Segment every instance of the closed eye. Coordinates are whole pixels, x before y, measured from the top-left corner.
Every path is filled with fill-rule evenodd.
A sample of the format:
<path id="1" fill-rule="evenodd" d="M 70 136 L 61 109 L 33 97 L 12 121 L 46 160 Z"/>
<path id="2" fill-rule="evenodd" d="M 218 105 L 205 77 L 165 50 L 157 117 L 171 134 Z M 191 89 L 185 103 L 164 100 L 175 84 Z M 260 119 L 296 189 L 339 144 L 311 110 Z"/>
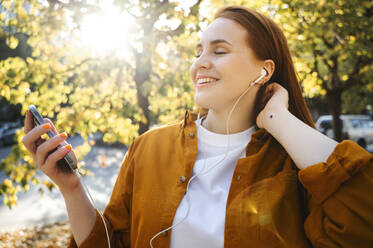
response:
<path id="1" fill-rule="evenodd" d="M 219 55 L 223 54 L 227 54 L 227 52 L 216 52 L 218 51 L 215 52 L 213 53 Z M 194 56 L 197 58 L 199 58 L 201 55 L 202 54 L 198 54 Z"/>

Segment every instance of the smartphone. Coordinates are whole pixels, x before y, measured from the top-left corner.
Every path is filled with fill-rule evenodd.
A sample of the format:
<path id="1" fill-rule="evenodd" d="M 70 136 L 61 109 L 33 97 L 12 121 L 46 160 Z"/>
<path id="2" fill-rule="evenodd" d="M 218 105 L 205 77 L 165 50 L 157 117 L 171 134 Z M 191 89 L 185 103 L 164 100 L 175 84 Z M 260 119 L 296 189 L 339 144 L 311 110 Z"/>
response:
<path id="1" fill-rule="evenodd" d="M 76 170 L 77 168 L 77 160 L 73 152 L 71 151 L 67 154 L 66 154 L 64 158 L 58 161 L 57 162 L 58 167 L 64 172 L 72 172 Z M 45 123 L 44 119 L 34 105 L 29 105 L 29 109 L 32 114 L 33 118 L 33 120 L 36 126 L 41 125 Z M 48 155 L 53 152 L 62 147 L 68 144 L 65 140 L 64 142 L 60 144 L 54 149 L 48 153 Z M 51 129 L 47 134 L 50 138 L 54 137 L 55 135 L 52 131 Z"/>

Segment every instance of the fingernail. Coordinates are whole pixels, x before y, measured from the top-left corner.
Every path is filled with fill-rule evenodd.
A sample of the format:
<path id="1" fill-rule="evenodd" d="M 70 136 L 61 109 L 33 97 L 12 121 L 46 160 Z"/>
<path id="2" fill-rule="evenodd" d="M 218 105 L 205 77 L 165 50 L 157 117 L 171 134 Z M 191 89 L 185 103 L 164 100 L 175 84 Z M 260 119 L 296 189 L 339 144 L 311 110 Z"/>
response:
<path id="1" fill-rule="evenodd" d="M 58 134 L 64 139 L 68 138 L 67 137 L 67 135 L 65 132 Z"/>
<path id="2" fill-rule="evenodd" d="M 41 126 L 45 129 L 48 129 L 52 126 L 48 123 L 44 124 Z"/>
<path id="3" fill-rule="evenodd" d="M 69 143 L 69 145 L 66 145 L 65 148 L 66 149 L 70 151 L 71 149 L 72 151 L 72 147 Z"/>

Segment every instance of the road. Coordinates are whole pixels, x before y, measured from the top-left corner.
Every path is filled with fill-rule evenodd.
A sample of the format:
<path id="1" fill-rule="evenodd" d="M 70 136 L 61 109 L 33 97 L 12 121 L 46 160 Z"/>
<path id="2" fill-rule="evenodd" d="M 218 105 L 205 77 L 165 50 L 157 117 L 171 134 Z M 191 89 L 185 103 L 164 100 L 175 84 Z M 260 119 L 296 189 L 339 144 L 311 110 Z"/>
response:
<path id="1" fill-rule="evenodd" d="M 38 190 L 39 186 L 31 186 L 29 192 L 18 194 L 18 204 L 10 210 L 3 204 L 1 198 L 0 209 L 0 232 L 6 231 L 38 225 L 42 225 L 67 220 L 67 215 L 64 202 L 62 196 L 58 190 L 49 191 L 43 184 L 42 187 L 44 191 L 43 197 Z M 102 210 L 106 205 L 108 201 L 123 159 L 126 152 L 126 148 L 116 148 L 100 147 L 94 146 L 84 159 L 85 167 L 93 173 L 92 177 L 87 175 L 84 179 L 85 184 L 89 187 L 90 192 L 96 204 L 96 207 Z M 78 138 L 72 140 L 68 140 L 74 147 L 82 141 Z M 1 148 L 0 155 L 3 156 L 10 152 L 10 148 Z M 39 171 L 37 175 L 41 181 L 48 178 Z M 103 169 L 100 163 L 102 162 L 105 156 L 105 166 Z M 4 179 L 5 175 L 0 175 L 0 182 Z M 5 157 L 0 157 L 1 160 Z"/>

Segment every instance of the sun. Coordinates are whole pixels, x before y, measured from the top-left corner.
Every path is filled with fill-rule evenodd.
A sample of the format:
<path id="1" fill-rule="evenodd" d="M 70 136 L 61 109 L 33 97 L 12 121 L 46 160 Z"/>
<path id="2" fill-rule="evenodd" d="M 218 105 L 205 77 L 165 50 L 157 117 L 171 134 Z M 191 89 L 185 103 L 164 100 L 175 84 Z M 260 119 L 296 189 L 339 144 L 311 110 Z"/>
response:
<path id="1" fill-rule="evenodd" d="M 97 13 L 91 14 L 84 16 L 80 27 L 79 37 L 84 46 L 88 46 L 92 51 L 94 53 L 98 55 L 104 55 L 110 52 L 114 52 L 118 57 L 122 57 L 129 53 L 127 44 L 129 41 L 129 36 L 131 32 L 131 27 L 133 27 L 134 23 L 133 17 L 124 11 L 120 11 L 119 7 L 115 6 L 109 1 L 102 1 L 105 2 L 101 6 L 101 11 Z"/>

